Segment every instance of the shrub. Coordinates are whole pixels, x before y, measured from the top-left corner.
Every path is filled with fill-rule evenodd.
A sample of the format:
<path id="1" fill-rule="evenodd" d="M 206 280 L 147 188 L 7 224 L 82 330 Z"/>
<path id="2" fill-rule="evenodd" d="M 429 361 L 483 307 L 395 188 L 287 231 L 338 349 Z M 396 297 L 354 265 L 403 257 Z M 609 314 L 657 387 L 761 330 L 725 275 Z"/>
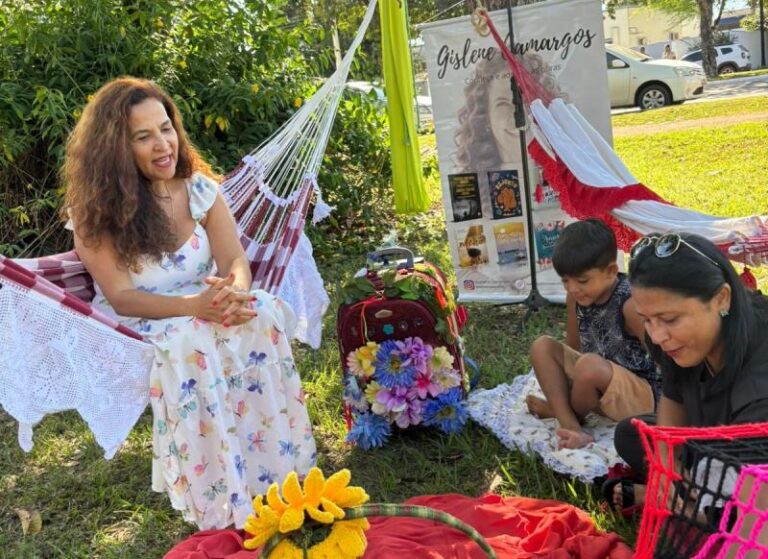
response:
<path id="1" fill-rule="evenodd" d="M 0 252 L 9 255 L 48 253 L 67 249 L 70 240 L 55 217 L 61 194 L 57 178 L 67 134 L 77 120 L 89 95 L 110 79 L 124 74 L 154 79 L 172 95 L 180 107 L 189 135 L 216 169 L 225 172 L 233 168 L 240 157 L 258 145 L 296 110 L 295 99 L 304 100 L 315 91 L 318 77 L 333 55 L 318 55 L 312 32 L 300 25 L 288 29 L 281 8 L 285 1 L 251 0 L 236 3 L 225 0 L 70 0 L 6 0 L 0 9 Z M 367 100 L 357 100 L 339 114 L 325 161 L 333 166 L 320 174 L 321 185 L 329 191 L 329 197 L 348 216 L 376 216 L 366 205 L 375 202 L 356 191 L 364 176 L 376 176 L 376 188 L 383 191 L 387 182 L 387 166 L 379 164 L 381 153 L 386 153 L 388 139 Z"/>

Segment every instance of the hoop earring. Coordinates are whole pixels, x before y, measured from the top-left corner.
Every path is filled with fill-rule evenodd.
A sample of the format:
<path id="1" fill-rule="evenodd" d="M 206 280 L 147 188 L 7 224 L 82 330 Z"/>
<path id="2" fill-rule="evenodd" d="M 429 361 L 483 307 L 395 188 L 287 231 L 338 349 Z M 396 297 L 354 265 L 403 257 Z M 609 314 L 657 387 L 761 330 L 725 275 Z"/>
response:
<path id="1" fill-rule="evenodd" d="M 729 316 L 729 311 L 725 309 L 721 309 L 719 312 L 719 314 L 721 318 L 725 318 Z"/>

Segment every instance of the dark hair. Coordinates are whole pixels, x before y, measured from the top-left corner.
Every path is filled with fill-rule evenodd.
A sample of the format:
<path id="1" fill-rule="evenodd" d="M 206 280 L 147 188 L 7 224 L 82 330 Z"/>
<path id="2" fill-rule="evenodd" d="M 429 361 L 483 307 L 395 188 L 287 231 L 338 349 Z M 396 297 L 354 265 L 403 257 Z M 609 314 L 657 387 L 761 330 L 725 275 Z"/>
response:
<path id="1" fill-rule="evenodd" d="M 182 124 L 180 113 L 170 96 L 153 82 L 142 79 L 123 77 L 111 81 L 100 88 L 86 106 L 80 119 L 70 135 L 66 147 L 66 156 L 61 175 L 67 189 L 61 215 L 65 219 L 71 217 L 77 233 L 87 245 L 97 246 L 105 235 L 110 237 L 122 264 L 129 268 L 135 267 L 142 255 L 158 262 L 164 254 L 174 250 L 177 242 L 169 220 L 153 195 L 148 181 L 137 168 L 130 148 L 128 118 L 133 107 L 148 99 L 154 99 L 162 103 L 178 136 L 178 156 L 175 177 L 188 178 L 196 171 L 212 176 L 211 169 L 190 143 Z"/>
<path id="2" fill-rule="evenodd" d="M 705 238 L 691 234 L 680 234 L 681 238 L 715 262 L 717 266 L 682 243 L 674 254 L 660 259 L 651 245 L 640 250 L 630 261 L 629 274 L 632 287 L 653 288 L 662 289 L 684 297 L 696 298 L 707 304 L 727 283 L 731 288 L 731 299 L 729 313 L 722 321 L 720 340 L 726 349 L 725 371 L 731 376 L 741 370 L 746 358 L 750 335 L 753 331 L 759 311 L 761 315 L 765 312 L 766 302 L 759 292 L 749 293 L 730 262 L 716 246 Z M 646 336 L 646 342 L 653 359 L 665 369 L 677 367 L 671 359 Z"/>
<path id="3" fill-rule="evenodd" d="M 616 261 L 617 253 L 617 247 L 615 235 L 608 225 L 598 219 L 591 218 L 586 220 L 574 222 L 563 229 L 555 245 L 552 258 L 553 267 L 559 276 L 577 276 L 591 269 L 598 268 L 603 268 Z"/>

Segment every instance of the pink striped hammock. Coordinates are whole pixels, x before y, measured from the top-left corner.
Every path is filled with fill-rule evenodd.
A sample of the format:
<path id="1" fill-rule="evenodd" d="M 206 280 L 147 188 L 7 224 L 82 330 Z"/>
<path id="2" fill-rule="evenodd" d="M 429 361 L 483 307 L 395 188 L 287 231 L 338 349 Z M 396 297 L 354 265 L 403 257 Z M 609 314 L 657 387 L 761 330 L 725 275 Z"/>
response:
<path id="1" fill-rule="evenodd" d="M 141 335 L 93 308 L 90 303 L 94 294 L 93 280 L 74 251 L 33 259 L 14 260 L 0 255 L 0 385 L 0 406 L 19 421 L 18 443 L 25 451 L 32 449 L 32 427 L 47 414 L 75 408 L 89 425 L 107 458 L 111 458 L 147 405 L 149 393 L 149 372 L 154 354 Z M 311 197 L 317 186 L 312 176 L 305 178 L 299 189 L 287 199 L 278 198 L 264 183 L 260 167 L 247 160 L 222 186 L 222 191 L 241 229 L 241 242 L 250 261 L 254 288 L 276 294 L 300 240 Z M 95 357 L 99 364 L 91 370 L 82 369 L 88 363 L 93 363 Z"/>
<path id="2" fill-rule="evenodd" d="M 284 208 L 277 207 L 259 188 L 253 170 L 243 165 L 222 186 L 222 190 L 241 229 L 241 243 L 249 258 L 253 280 L 252 289 L 260 289 L 275 294 L 279 288 L 294 250 L 300 238 L 314 187 L 313 181 L 308 179 Z M 136 339 L 142 339 L 139 334 L 121 326 L 94 309 L 89 304 L 95 294 L 93 280 L 74 250 L 68 252 L 31 259 L 11 259 L 0 255 L 0 277 L 41 294 L 82 315 L 87 316 Z M 249 202 L 258 196 L 262 192 L 262 201 L 249 213 Z M 260 243 L 253 238 L 261 238 Z"/>
<path id="3" fill-rule="evenodd" d="M 675 207 L 636 179 L 619 158 L 608 143 L 589 123 L 574 106 L 554 97 L 526 68 L 518 56 L 512 54 L 487 12 L 481 9 L 477 11 L 476 28 L 480 35 L 490 33 L 518 83 L 524 102 L 529 110 L 531 139 L 528 144 L 528 153 L 542 172 L 544 178 L 558 194 L 564 211 L 574 218 L 598 217 L 609 223 L 616 233 L 620 248 L 627 250 L 638 237 L 653 232 L 687 232 L 701 235 L 719 246 L 731 260 L 755 266 L 768 264 L 768 216 L 753 216 L 738 218 L 715 217 L 684 208 Z M 754 278 L 745 266 L 744 282 L 754 287 Z"/>

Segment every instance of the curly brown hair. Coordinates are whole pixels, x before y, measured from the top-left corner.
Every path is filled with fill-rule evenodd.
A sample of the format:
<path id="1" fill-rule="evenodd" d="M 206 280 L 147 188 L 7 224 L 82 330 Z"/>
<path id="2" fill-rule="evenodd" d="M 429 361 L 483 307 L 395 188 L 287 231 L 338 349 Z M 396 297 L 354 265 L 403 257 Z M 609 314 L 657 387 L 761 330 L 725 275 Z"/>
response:
<path id="1" fill-rule="evenodd" d="M 140 258 L 144 257 L 155 262 L 174 250 L 178 244 L 170 220 L 159 204 L 146 178 L 141 173 L 135 164 L 130 143 L 128 120 L 132 107 L 148 99 L 155 99 L 162 103 L 178 136 L 178 157 L 175 178 L 189 178 L 197 171 L 212 177 L 217 177 L 191 144 L 183 127 L 180 112 L 168 94 L 152 81 L 130 77 L 121 77 L 109 82 L 100 88 L 86 106 L 80 119 L 68 138 L 65 161 L 61 173 L 66 189 L 65 200 L 62 209 L 62 219 L 72 219 L 78 235 L 87 246 L 98 246 L 105 237 L 110 238 L 123 266 L 133 270 L 138 268 Z"/>
<path id="2" fill-rule="evenodd" d="M 492 132 L 489 95 L 492 82 L 499 79 L 509 80 L 511 70 L 500 53 L 488 59 L 484 59 L 477 63 L 472 79 L 464 88 L 465 104 L 458 112 L 458 126 L 454 135 L 454 141 L 457 149 L 453 156 L 454 163 L 460 171 L 480 171 L 486 169 L 497 169 L 501 162 L 501 156 Z M 522 58 L 523 65 L 536 79 L 543 88 L 550 92 L 556 97 L 560 97 L 567 101 L 567 96 L 560 90 L 556 77 L 546 66 L 539 54 L 527 53 Z"/>
<path id="3" fill-rule="evenodd" d="M 494 79 L 500 79 L 497 74 L 510 72 L 504 60 L 500 54 L 489 59 L 483 60 L 477 64 L 472 81 L 464 88 L 465 98 L 465 105 L 459 110 L 458 117 L 459 126 L 456 130 L 454 138 L 457 149 L 454 155 L 454 163 L 461 171 L 476 171 L 498 167 L 500 160 L 499 151 L 492 133 L 490 119 L 489 94 L 491 84 Z"/>

